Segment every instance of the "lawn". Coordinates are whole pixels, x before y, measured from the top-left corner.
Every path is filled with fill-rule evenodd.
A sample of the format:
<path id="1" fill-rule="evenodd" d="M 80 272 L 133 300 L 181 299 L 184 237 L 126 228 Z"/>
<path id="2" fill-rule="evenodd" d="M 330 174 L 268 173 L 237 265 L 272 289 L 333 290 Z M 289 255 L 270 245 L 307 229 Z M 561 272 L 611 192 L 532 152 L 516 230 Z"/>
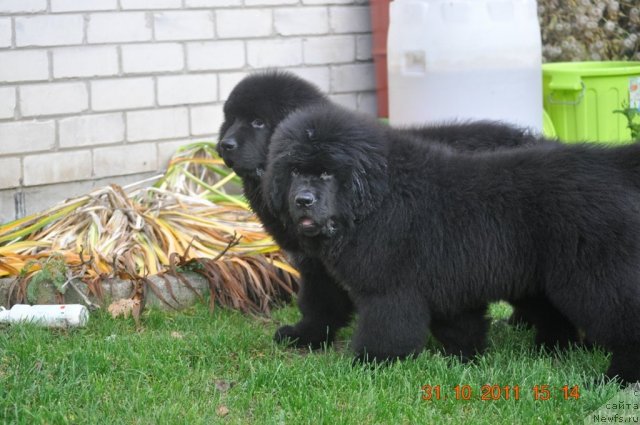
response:
<path id="1" fill-rule="evenodd" d="M 132 319 L 112 319 L 105 313 L 93 313 L 87 328 L 72 330 L 51 330 L 25 325 L 0 327 L 0 423 L 37 424 L 41 423 L 120 424 L 207 424 L 218 423 L 241 424 L 430 424 L 581 423 L 586 415 L 597 408 L 618 391 L 617 384 L 603 383 L 601 377 L 609 359 L 602 351 L 577 348 L 553 355 L 536 351 L 531 331 L 509 327 L 503 320 L 511 313 L 508 306 L 498 303 L 491 308 L 492 323 L 489 352 L 468 365 L 441 355 L 437 343 L 433 341 L 417 359 L 374 369 L 352 366 L 348 345 L 350 329 L 345 330 L 334 347 L 318 352 L 282 348 L 272 342 L 272 335 L 279 324 L 295 321 L 299 314 L 294 305 L 277 309 L 269 319 L 254 318 L 218 308 L 211 314 L 203 304 L 179 313 L 147 312 L 142 317 L 143 330 L 137 331 Z M 500 400 L 480 400 L 484 384 L 500 385 Z M 440 400 L 436 399 L 437 390 L 431 390 L 432 400 L 424 401 L 423 385 L 439 386 Z M 579 397 L 564 398 L 563 385 L 578 386 Z M 544 398 L 544 384 L 549 386 L 549 400 L 534 400 L 535 385 Z M 516 384 L 519 388 L 519 400 L 514 400 Z M 457 384 L 460 398 L 470 396 L 468 400 L 456 399 Z"/>

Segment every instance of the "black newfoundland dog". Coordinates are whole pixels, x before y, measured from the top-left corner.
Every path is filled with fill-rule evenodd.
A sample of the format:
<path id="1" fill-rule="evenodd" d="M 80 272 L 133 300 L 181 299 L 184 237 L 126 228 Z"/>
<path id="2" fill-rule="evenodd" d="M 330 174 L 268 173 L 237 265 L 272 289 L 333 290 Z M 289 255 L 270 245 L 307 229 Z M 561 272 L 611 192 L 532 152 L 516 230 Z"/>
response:
<path id="1" fill-rule="evenodd" d="M 429 328 L 449 351 L 469 358 L 484 348 L 488 324 L 485 314 L 488 303 L 497 300 L 548 299 L 557 310 L 557 318 L 543 318 L 535 323 L 538 333 L 552 336 L 568 322 L 585 331 L 587 338 L 613 352 L 607 375 L 629 381 L 640 380 L 640 144 L 611 148 L 583 144 L 571 145 L 550 144 L 490 153 L 467 154 L 393 130 L 367 118 L 336 107 L 314 107 L 294 113 L 281 123 L 273 136 L 263 186 L 270 208 L 280 215 L 286 229 L 296 229 L 304 253 L 320 258 L 329 272 L 346 289 L 358 312 L 358 325 L 351 345 L 360 360 L 405 358 L 422 350 Z"/>
<path id="2" fill-rule="evenodd" d="M 276 126 L 290 114 L 300 108 L 315 104 L 331 105 L 330 101 L 312 84 L 290 73 L 275 71 L 269 71 L 249 75 L 234 88 L 224 106 L 225 118 L 219 133 L 218 152 L 225 162 L 230 167 L 242 178 L 244 192 L 254 210 L 267 230 L 281 247 L 289 253 L 302 276 L 301 288 L 297 299 L 302 315 L 301 321 L 294 325 L 281 327 L 274 336 L 277 341 L 289 340 L 299 345 L 310 345 L 315 348 L 333 340 L 336 330 L 349 323 L 353 310 L 353 305 L 347 293 L 327 273 L 321 262 L 301 252 L 298 242 L 295 228 L 286 227 L 270 212 L 265 204 L 260 184 L 265 167 L 271 137 Z M 475 122 L 466 124 L 420 127 L 400 131 L 417 137 L 428 142 L 444 144 L 461 151 L 478 151 L 520 147 L 540 143 L 539 139 L 521 130 L 489 122 Z M 555 314 L 553 309 L 543 297 L 516 306 L 515 317 L 528 323 Z M 562 346 L 575 339 L 576 330 L 569 330 L 566 336 L 557 339 Z"/>

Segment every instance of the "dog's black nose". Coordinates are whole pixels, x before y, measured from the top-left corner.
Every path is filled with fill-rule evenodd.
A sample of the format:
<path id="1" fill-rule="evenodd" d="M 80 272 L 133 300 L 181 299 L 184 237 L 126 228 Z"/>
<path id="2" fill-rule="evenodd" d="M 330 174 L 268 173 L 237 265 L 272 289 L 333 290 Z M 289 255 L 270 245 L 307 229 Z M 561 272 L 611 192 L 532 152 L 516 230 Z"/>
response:
<path id="1" fill-rule="evenodd" d="M 301 207 L 308 207 L 312 205 L 316 200 L 314 194 L 307 190 L 299 192 L 296 196 L 295 199 L 296 206 Z"/>
<path id="2" fill-rule="evenodd" d="M 231 151 L 237 149 L 238 145 L 237 141 L 233 138 L 226 138 L 219 142 L 221 143 L 220 144 L 221 148 L 226 151 Z"/>

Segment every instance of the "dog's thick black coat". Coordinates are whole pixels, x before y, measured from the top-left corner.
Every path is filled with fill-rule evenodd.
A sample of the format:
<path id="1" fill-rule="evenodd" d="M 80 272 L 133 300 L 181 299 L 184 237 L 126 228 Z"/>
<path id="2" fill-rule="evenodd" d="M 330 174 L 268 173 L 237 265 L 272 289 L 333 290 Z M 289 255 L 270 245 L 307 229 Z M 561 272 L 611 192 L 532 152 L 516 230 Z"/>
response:
<path id="1" fill-rule="evenodd" d="M 297 241 L 295 229 L 286 228 L 266 207 L 260 185 L 262 173 L 266 166 L 267 154 L 271 136 L 276 126 L 290 114 L 300 108 L 315 104 L 331 105 L 328 99 L 312 84 L 290 73 L 275 71 L 268 71 L 250 75 L 237 84 L 230 94 L 224 106 L 225 118 L 219 133 L 218 151 L 224 160 L 243 180 L 243 190 L 252 207 L 268 231 L 282 248 L 289 252 L 302 277 L 301 287 L 298 297 L 298 304 L 302 314 L 302 320 L 294 326 L 284 326 L 277 331 L 275 338 L 279 341 L 289 339 L 300 345 L 311 345 L 315 347 L 332 340 L 336 330 L 349 322 L 353 311 L 353 305 L 348 295 L 327 273 L 324 267 L 318 260 L 302 254 Z M 519 147 L 539 143 L 538 139 L 521 130 L 489 122 L 475 122 L 455 125 L 429 126 L 405 129 L 401 133 L 412 134 L 424 140 L 448 145 L 459 150 L 477 151 Z M 546 316 L 551 307 L 545 308 L 543 300 L 530 314 Z M 517 314 L 530 323 L 534 320 L 523 314 Z"/>
<path id="2" fill-rule="evenodd" d="M 358 325 L 351 345 L 359 358 L 385 360 L 417 354 L 424 346 L 429 327 L 449 351 L 471 356 L 484 348 L 488 324 L 485 315 L 487 303 L 497 300 L 547 299 L 558 313 L 534 322 L 542 339 L 565 332 L 565 320 L 585 331 L 587 338 L 613 352 L 608 374 L 631 382 L 640 379 L 640 150 L 640 143 L 614 149 L 583 144 L 571 145 L 550 144 L 488 153 L 466 154 L 389 129 L 368 118 L 333 107 L 315 107 L 290 115 L 273 134 L 263 189 L 272 210 L 278 212 L 288 227 L 295 227 L 305 254 L 318 257 L 348 292 L 358 311 Z"/>

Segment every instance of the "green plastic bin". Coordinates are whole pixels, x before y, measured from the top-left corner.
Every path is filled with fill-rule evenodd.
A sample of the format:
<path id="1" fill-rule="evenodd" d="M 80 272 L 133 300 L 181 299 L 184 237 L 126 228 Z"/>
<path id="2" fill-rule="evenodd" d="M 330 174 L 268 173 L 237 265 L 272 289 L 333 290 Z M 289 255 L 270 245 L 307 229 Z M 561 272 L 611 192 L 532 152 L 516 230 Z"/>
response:
<path id="1" fill-rule="evenodd" d="M 626 118 L 621 114 L 613 113 L 629 104 L 637 106 L 638 86 L 640 82 L 640 62 L 609 61 L 607 62 L 577 62 L 549 63 L 543 65 L 543 84 L 544 108 L 550 117 L 557 136 L 560 140 L 568 142 L 581 141 L 590 141 L 612 143 L 622 143 L 632 141 Z"/>

